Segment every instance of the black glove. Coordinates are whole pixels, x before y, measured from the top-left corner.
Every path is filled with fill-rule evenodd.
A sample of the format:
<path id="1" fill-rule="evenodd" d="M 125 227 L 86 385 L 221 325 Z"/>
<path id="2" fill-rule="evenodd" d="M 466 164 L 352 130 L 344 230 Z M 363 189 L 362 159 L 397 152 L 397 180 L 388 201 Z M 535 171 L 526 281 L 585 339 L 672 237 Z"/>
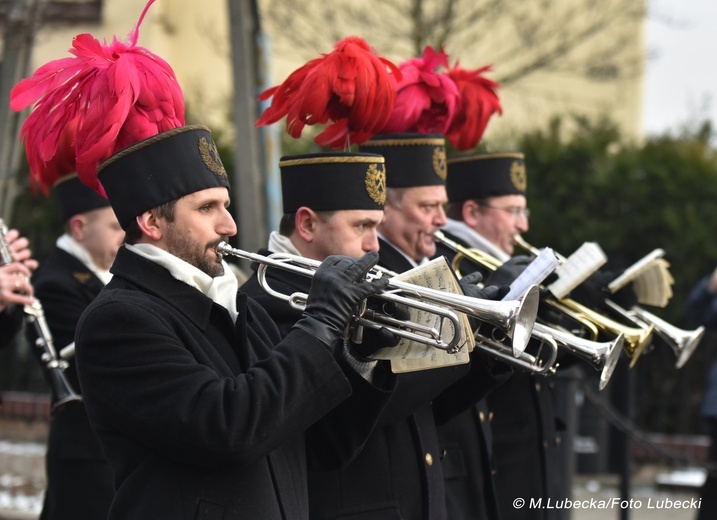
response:
<path id="1" fill-rule="evenodd" d="M 624 309 L 628 310 L 638 304 L 637 296 L 636 295 L 631 282 L 619 290 L 609 296 L 609 299 Z"/>
<path id="2" fill-rule="evenodd" d="M 352 355 L 362 360 L 370 360 L 370 356 L 382 348 L 386 348 L 395 347 L 399 342 L 401 338 L 393 333 L 385 327 L 378 329 L 372 329 L 364 326 L 362 339 L 361 343 L 356 343 L 352 338 L 349 342 L 349 349 Z M 377 313 L 388 315 L 398 320 L 405 321 L 409 319 L 410 315 L 408 307 L 404 305 L 372 298 L 368 299 L 367 307 Z"/>
<path id="3" fill-rule="evenodd" d="M 489 275 L 486 280 L 486 285 L 510 285 L 525 269 L 532 261 L 532 258 L 524 255 L 520 255 L 511 258 Z"/>
<path id="4" fill-rule="evenodd" d="M 390 281 L 385 277 L 369 282 L 364 280 L 366 274 L 378 261 L 378 253 L 370 252 L 358 259 L 340 255 L 333 255 L 326 258 L 314 274 L 305 309 L 301 318 L 294 326 L 302 329 L 316 337 L 333 350 L 334 344 L 341 336 L 351 317 L 362 300 L 385 289 Z"/>
<path id="5" fill-rule="evenodd" d="M 475 272 L 462 278 L 459 283 L 462 290 L 465 295 L 475 298 L 494 300 L 499 300 L 509 292 L 509 285 L 490 285 L 480 288 L 476 285 L 482 281 L 482 276 L 480 272 Z"/>
<path id="6" fill-rule="evenodd" d="M 603 306 L 604 302 L 610 295 L 607 285 L 617 276 L 613 271 L 598 271 L 589 277 L 569 294 L 571 298 L 591 309 L 597 309 Z"/>

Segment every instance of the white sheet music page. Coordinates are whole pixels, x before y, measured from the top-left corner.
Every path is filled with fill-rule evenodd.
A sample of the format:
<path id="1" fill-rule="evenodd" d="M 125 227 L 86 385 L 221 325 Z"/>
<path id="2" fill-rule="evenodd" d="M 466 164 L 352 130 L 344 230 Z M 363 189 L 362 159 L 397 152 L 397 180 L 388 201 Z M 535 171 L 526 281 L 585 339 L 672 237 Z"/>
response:
<path id="1" fill-rule="evenodd" d="M 514 300 L 524 295 L 531 286 L 536 285 L 540 285 L 556 268 L 560 262 L 559 258 L 551 248 L 543 248 L 541 252 L 526 268 L 511 284 L 509 291 L 503 299 L 505 301 Z"/>
<path id="2" fill-rule="evenodd" d="M 378 359 L 390 360 L 393 373 L 407 372 L 468 363 L 469 359 L 469 352 L 473 350 L 475 342 L 467 316 L 461 313 L 457 313 L 462 324 L 461 336 L 462 346 L 455 354 L 415 341 L 402 338 L 396 347 L 381 349 L 371 357 Z M 448 293 L 463 294 L 453 272 L 444 257 L 439 257 L 427 263 L 412 269 L 395 277 L 397 280 L 414 284 L 423 287 L 445 291 Z M 441 336 L 445 341 L 449 341 L 455 334 L 452 323 L 435 314 L 409 307 L 410 321 L 439 329 L 443 319 L 444 323 Z"/>
<path id="3" fill-rule="evenodd" d="M 549 291 L 558 299 L 561 299 L 568 295 L 572 290 L 583 282 L 591 275 L 607 262 L 607 256 L 599 245 L 593 241 L 584 243 L 562 263 L 556 268 L 557 280 L 548 286 Z"/>

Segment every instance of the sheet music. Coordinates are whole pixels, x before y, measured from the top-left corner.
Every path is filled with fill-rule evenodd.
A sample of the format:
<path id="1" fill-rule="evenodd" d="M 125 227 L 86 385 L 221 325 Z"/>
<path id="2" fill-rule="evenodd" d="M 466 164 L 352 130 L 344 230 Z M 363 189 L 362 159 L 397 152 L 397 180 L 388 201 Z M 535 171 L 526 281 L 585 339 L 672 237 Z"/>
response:
<path id="1" fill-rule="evenodd" d="M 607 285 L 611 293 L 615 293 L 626 285 L 634 280 L 644 271 L 649 267 L 651 263 L 658 259 L 663 257 L 665 253 L 664 250 L 658 248 L 653 251 L 631 266 L 626 269 L 623 273 Z"/>
<path id="2" fill-rule="evenodd" d="M 665 307 L 674 293 L 671 287 L 674 283 L 674 279 L 669 271 L 669 263 L 663 259 L 658 259 L 652 265 L 633 281 L 633 289 L 639 303 L 645 305 L 649 305 L 659 307 Z"/>
<path id="3" fill-rule="evenodd" d="M 639 303 L 659 307 L 665 307 L 673 294 L 671 287 L 675 282 L 669 270 L 670 264 L 663 257 L 665 253 L 664 250 L 657 248 L 625 270 L 622 275 L 613 280 L 608 286 L 609 290 L 614 293 L 631 283 L 636 296 Z"/>
<path id="4" fill-rule="evenodd" d="M 462 324 L 460 333 L 462 338 L 461 348 L 453 354 L 417 341 L 408 340 L 402 338 L 397 346 L 380 350 L 371 357 L 378 359 L 390 360 L 392 372 L 397 373 L 413 371 L 467 363 L 469 359 L 469 353 L 473 350 L 475 342 L 467 316 L 461 313 L 457 313 Z M 439 289 L 448 292 L 463 295 L 462 291 L 454 274 L 444 257 L 439 257 L 423 265 L 417 267 L 395 277 L 398 280 L 433 289 Z M 438 329 L 442 318 L 426 311 L 410 308 L 409 312 L 411 321 L 433 327 Z M 443 341 L 449 341 L 454 335 L 453 324 L 445 319 L 445 323 L 442 332 Z"/>
<path id="5" fill-rule="evenodd" d="M 544 279 L 554 271 L 560 262 L 559 258 L 551 248 L 544 248 L 541 252 L 526 268 L 511 284 L 510 290 L 503 299 L 505 301 L 514 300 L 524 295 L 531 286 L 541 284 Z"/>
<path id="6" fill-rule="evenodd" d="M 595 242 L 585 242 L 560 265 L 556 268 L 557 280 L 547 287 L 558 300 L 563 298 L 607 262 L 607 257 L 601 247 Z"/>

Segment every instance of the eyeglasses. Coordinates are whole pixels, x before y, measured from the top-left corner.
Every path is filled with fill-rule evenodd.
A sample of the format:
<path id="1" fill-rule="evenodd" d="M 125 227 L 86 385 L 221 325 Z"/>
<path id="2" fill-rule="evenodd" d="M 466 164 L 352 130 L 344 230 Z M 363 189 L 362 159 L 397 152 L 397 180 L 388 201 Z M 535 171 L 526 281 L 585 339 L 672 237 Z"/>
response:
<path id="1" fill-rule="evenodd" d="M 517 219 L 524 215 L 527 220 L 530 216 L 530 209 L 526 208 L 513 206 L 509 207 L 497 207 L 491 206 L 484 204 L 480 204 L 480 206 L 490 209 L 494 209 L 507 212 L 511 214 L 515 219 Z"/>

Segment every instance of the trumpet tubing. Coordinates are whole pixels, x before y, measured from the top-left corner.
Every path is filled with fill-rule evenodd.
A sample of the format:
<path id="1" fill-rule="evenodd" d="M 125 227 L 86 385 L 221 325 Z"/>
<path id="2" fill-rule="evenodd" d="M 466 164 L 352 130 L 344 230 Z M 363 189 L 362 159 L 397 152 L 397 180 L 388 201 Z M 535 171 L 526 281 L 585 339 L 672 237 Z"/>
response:
<path id="1" fill-rule="evenodd" d="M 537 288 L 524 298 L 506 302 L 483 300 L 423 287 L 390 278 L 387 290 L 377 294 L 376 298 L 398 303 L 413 308 L 435 314 L 441 318 L 441 325 L 446 319 L 453 324 L 454 335 L 448 343 L 442 339 L 442 331 L 433 329 L 422 331 L 423 325 L 404 321 L 398 326 L 391 317 L 373 313 L 370 320 L 365 314 L 355 316 L 355 324 L 374 328 L 385 327 L 398 336 L 418 341 L 434 347 L 452 352 L 458 349 L 463 342 L 460 332 L 462 328 L 457 313 L 463 313 L 502 328 L 513 341 L 514 347 L 518 352 L 524 349 L 537 314 Z M 301 310 L 305 307 L 308 295 L 304 293 L 283 294 L 271 288 L 266 279 L 266 270 L 269 266 L 312 277 L 322 262 L 288 254 L 274 254 L 265 256 L 236 249 L 223 242 L 215 248 L 220 255 L 232 255 L 259 263 L 258 276 L 260 285 L 271 295 L 289 302 L 294 307 Z M 367 279 L 372 280 L 385 275 L 380 269 L 374 269 L 368 273 Z"/>
<path id="2" fill-rule="evenodd" d="M 502 342 L 490 337 L 477 333 L 475 334 L 476 344 L 475 348 L 481 350 L 491 356 L 531 374 L 547 376 L 555 373 L 558 349 L 558 345 L 555 339 L 549 334 L 545 334 L 534 329 L 531 336 L 541 342 L 538 351 L 535 355 L 523 351 L 516 358 L 511 348 Z M 546 359 L 542 357 L 544 352 L 547 352 Z M 543 350 L 544 345 L 548 350 Z"/>

